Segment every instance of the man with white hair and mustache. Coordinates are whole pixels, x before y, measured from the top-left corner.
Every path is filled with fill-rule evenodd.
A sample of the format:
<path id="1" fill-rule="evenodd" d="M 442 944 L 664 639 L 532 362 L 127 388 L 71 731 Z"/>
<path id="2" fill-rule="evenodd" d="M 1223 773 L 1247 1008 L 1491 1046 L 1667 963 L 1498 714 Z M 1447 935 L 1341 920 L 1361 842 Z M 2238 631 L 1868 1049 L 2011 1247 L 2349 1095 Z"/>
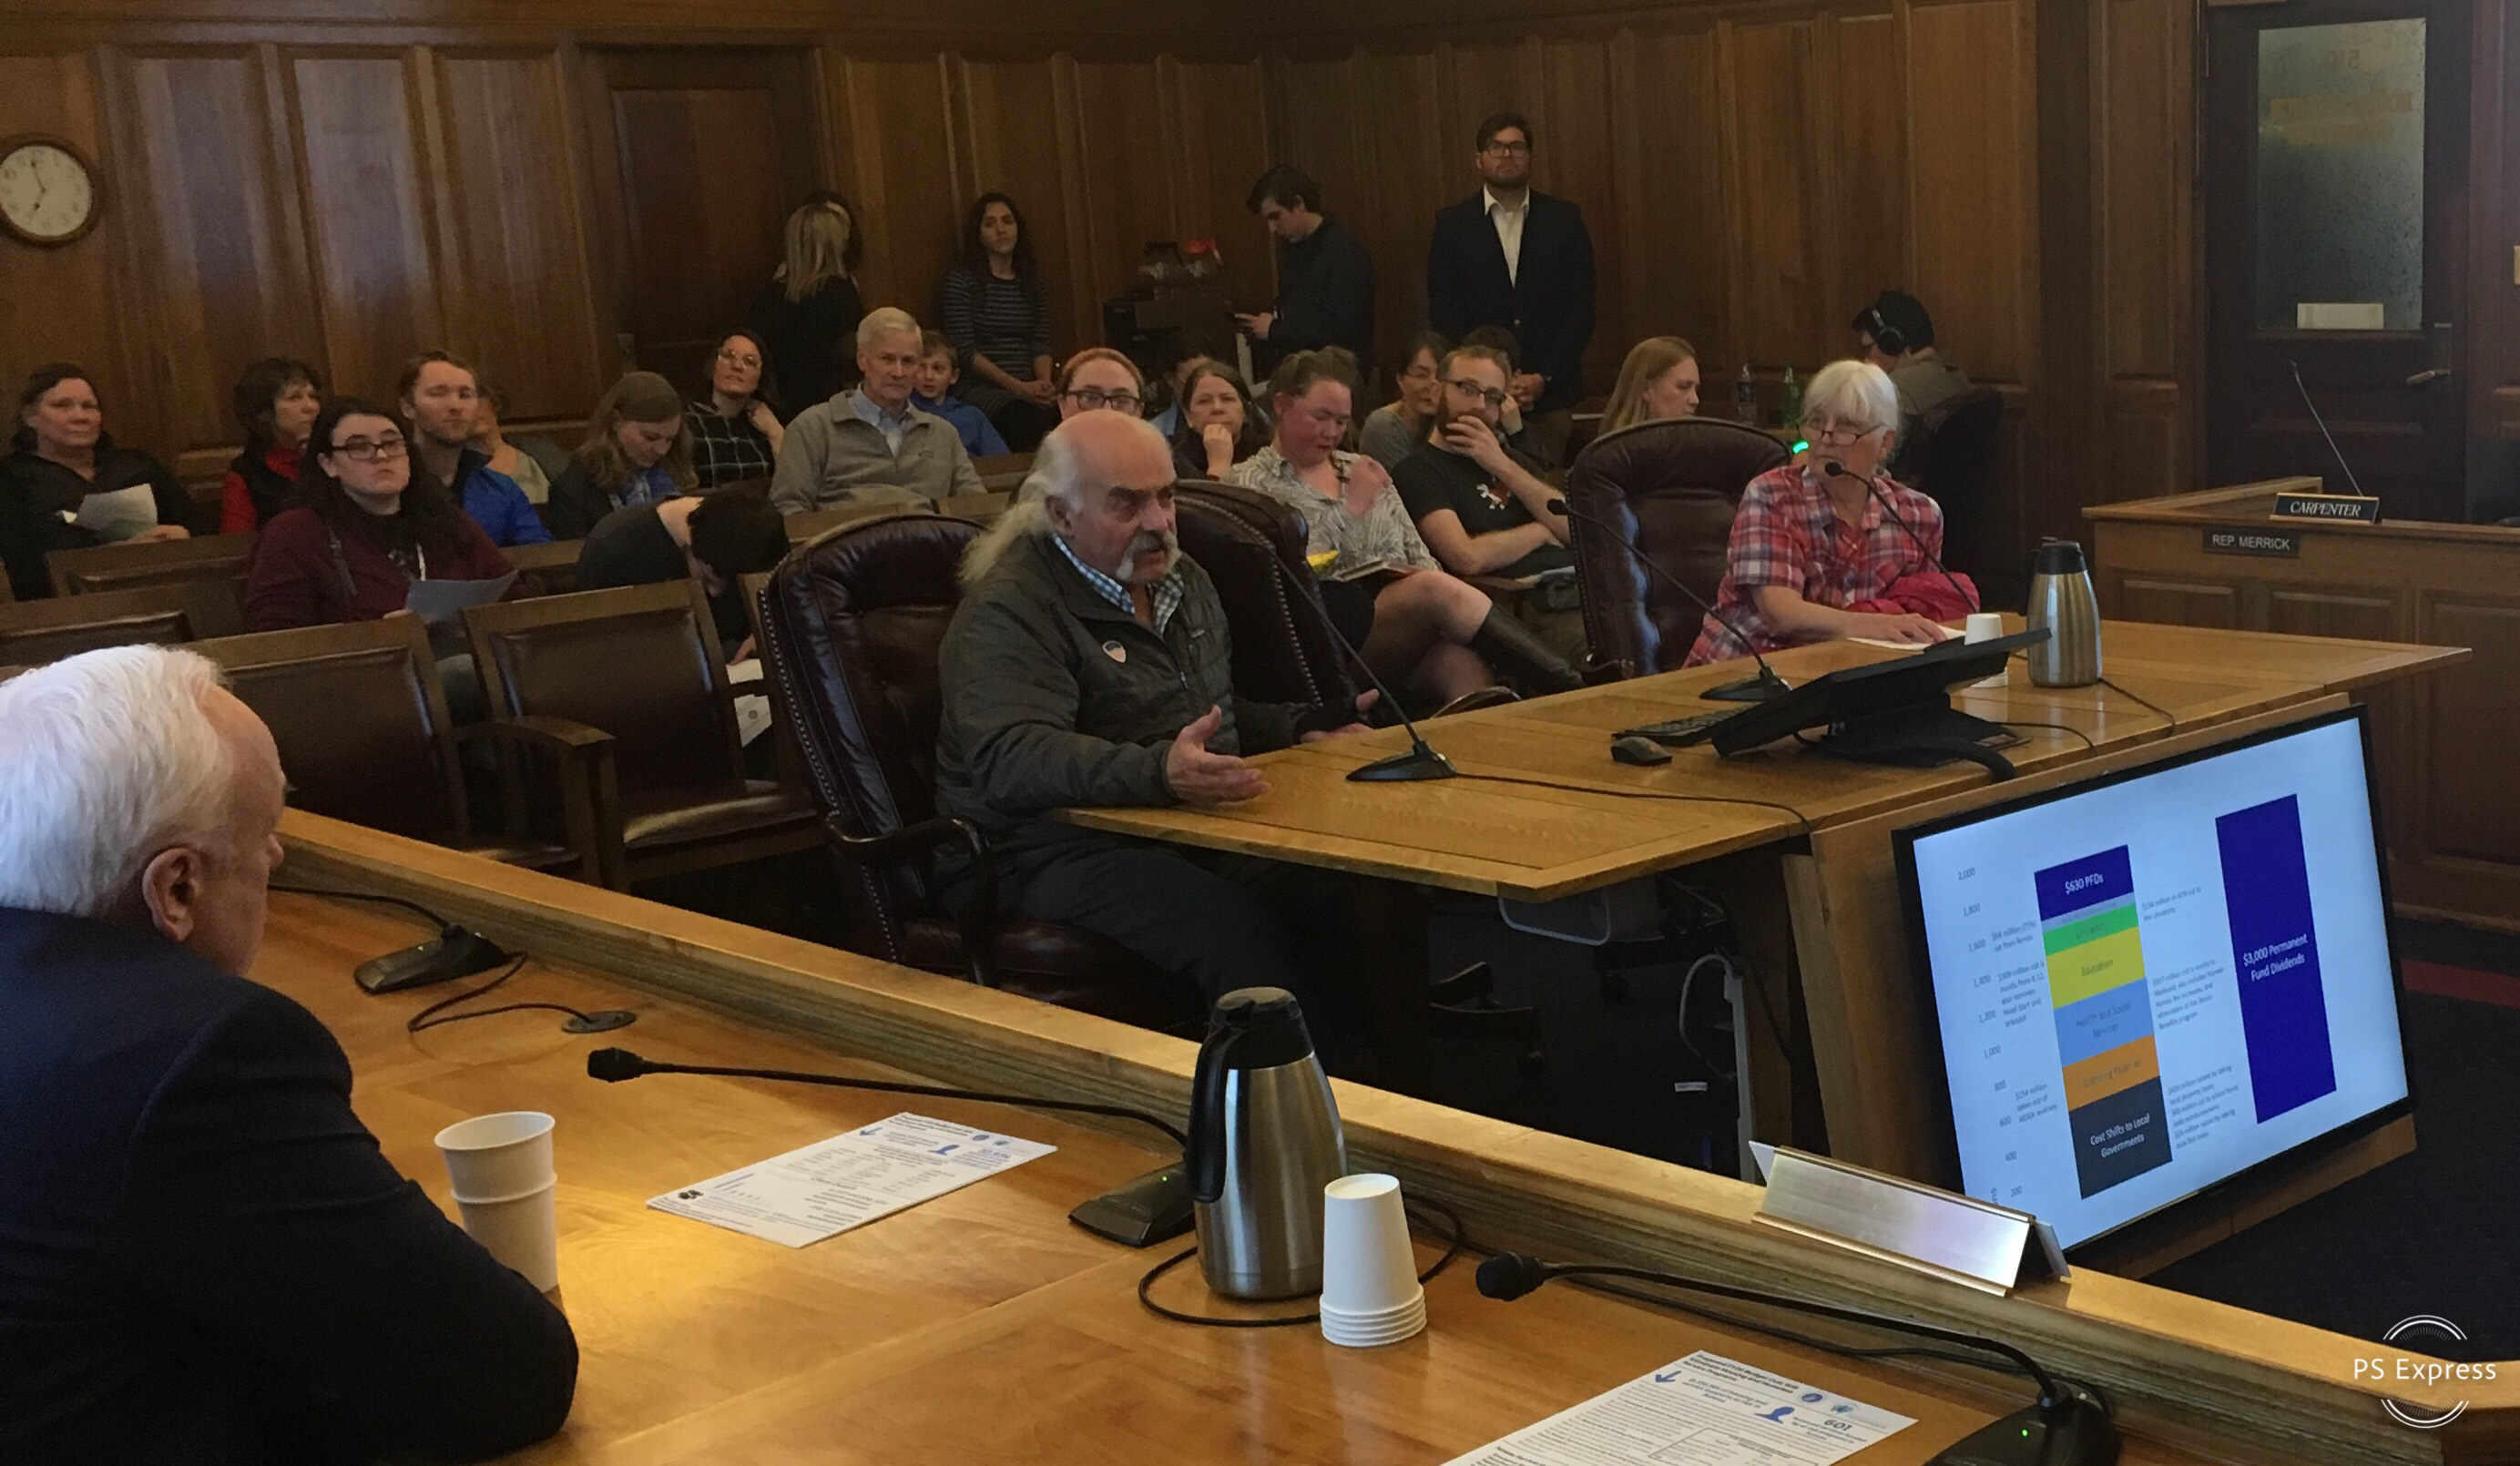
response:
<path id="1" fill-rule="evenodd" d="M 1082 830 L 1046 818 L 1058 807 L 1223 804 L 1258 796 L 1269 786 L 1241 755 L 1356 730 L 1357 709 L 1258 703 L 1235 695 L 1226 615 L 1208 574 L 1177 548 L 1172 453 L 1153 427 L 1121 412 L 1075 414 L 1045 439 L 1016 506 L 969 550 L 961 571 L 967 589 L 940 648 L 943 697 L 937 747 L 938 812 L 974 822 L 989 836 L 999 904 L 1033 918 L 1093 929 L 1215 997 L 1241 987 L 1284 987 L 1301 1000 L 1326 1061 L 1340 1067 L 1351 1055 L 1343 1008 L 1350 997 L 1313 980 L 1328 965 L 1355 966 L 1353 888 L 1327 872 Z M 973 883 L 958 869 L 947 880 L 968 900 Z"/>

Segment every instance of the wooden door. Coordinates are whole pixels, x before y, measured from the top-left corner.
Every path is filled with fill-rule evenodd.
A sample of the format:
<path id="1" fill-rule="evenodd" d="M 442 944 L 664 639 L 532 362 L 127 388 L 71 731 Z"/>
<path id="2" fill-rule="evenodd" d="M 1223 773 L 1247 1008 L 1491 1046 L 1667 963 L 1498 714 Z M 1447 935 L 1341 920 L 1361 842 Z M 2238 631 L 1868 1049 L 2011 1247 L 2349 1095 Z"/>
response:
<path id="1" fill-rule="evenodd" d="M 2206 266 L 2209 285 L 2206 393 L 2211 482 L 2231 483 L 2317 473 L 2336 492 L 2352 492 L 2338 456 L 2394 519 L 2465 519 L 2465 402 L 2451 370 L 2458 359 L 2463 287 L 2470 5 L 2467 0 L 2285 0 L 2281 3 L 2208 8 L 2204 110 Z M 2333 451 L 2305 401 L 2305 391 L 2334 436 Z"/>
<path id="2" fill-rule="evenodd" d="M 822 177 L 822 152 L 808 58 L 794 51 L 625 48 L 590 52 L 586 97 L 598 217 L 610 225 L 597 254 L 608 266 L 622 359 L 616 365 L 661 372 L 688 391 L 698 381 L 703 361 L 728 330 L 742 324 L 750 297 L 780 262 L 783 220 Z"/>

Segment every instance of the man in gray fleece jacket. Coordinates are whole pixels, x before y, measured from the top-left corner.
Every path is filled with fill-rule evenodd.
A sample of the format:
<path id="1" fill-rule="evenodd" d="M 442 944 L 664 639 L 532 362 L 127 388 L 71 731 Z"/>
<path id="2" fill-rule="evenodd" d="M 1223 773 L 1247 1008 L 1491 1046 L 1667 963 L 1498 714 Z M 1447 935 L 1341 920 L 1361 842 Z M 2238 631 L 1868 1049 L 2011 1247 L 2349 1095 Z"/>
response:
<path id="1" fill-rule="evenodd" d="M 788 424 L 778 454 L 772 485 L 772 502 L 785 514 L 853 504 L 894 502 L 921 509 L 949 497 L 985 492 L 955 426 L 910 405 L 922 345 L 922 328 L 906 311 L 884 306 L 862 318 L 857 333 L 861 384 L 800 412 Z"/>
<path id="2" fill-rule="evenodd" d="M 1177 551 L 1171 456 L 1159 433 L 1136 419 L 1099 410 L 1075 415 L 1045 439 L 1020 502 L 972 547 L 962 569 L 966 590 L 940 649 L 943 702 L 937 744 L 937 811 L 976 822 L 990 837 L 1000 907 L 1106 935 L 1214 997 L 1243 986 L 1285 987 L 1301 999 L 1326 1060 L 1344 1058 L 1353 995 L 1326 988 L 1315 974 L 1356 967 L 1352 883 L 1323 871 L 1088 831 L 1047 819 L 1058 807 L 1229 803 L 1266 792 L 1266 779 L 1239 755 L 1355 730 L 1357 711 L 1252 702 L 1235 695 L 1226 614 L 1207 573 Z"/>

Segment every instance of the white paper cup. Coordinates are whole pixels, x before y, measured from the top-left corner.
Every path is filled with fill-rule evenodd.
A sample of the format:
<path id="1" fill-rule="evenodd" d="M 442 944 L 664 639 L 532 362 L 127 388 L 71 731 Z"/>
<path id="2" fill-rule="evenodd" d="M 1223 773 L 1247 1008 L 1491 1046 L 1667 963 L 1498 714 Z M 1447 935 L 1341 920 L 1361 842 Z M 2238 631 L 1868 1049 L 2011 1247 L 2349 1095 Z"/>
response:
<path id="1" fill-rule="evenodd" d="M 498 1262 L 524 1276 L 538 1290 L 548 1292 L 558 1285 L 556 1205 L 556 1181 L 546 1181 L 539 1189 L 498 1201 L 459 1201 L 465 1230 Z"/>
<path id="2" fill-rule="evenodd" d="M 555 1178 L 552 1140 L 554 1118 L 541 1112 L 504 1112 L 470 1119 L 445 1128 L 435 1137 L 449 1171 L 458 1202 L 498 1202 L 526 1195 L 550 1185 Z"/>
<path id="3" fill-rule="evenodd" d="M 1350 1348 L 1371 1348 L 1401 1342 L 1423 1331 L 1426 1320 L 1422 1295 L 1416 1302 L 1400 1311 L 1396 1316 L 1373 1323 L 1349 1322 L 1328 1312 L 1323 1315 L 1322 1328 L 1325 1339 L 1332 1344 Z"/>
<path id="4" fill-rule="evenodd" d="M 1980 611 L 1970 613 L 1967 618 L 1964 636 L 1966 643 L 1976 643 L 1998 639 L 2003 635 L 2003 622 L 2001 612 Z"/>
<path id="5" fill-rule="evenodd" d="M 1415 1302 L 1422 1304 L 1399 1183 L 1390 1175 L 1365 1174 L 1336 1178 L 1325 1186 L 1324 1253 L 1322 1306 L 1326 1319 L 1333 1314 L 1364 1320 L 1389 1315 Z"/>

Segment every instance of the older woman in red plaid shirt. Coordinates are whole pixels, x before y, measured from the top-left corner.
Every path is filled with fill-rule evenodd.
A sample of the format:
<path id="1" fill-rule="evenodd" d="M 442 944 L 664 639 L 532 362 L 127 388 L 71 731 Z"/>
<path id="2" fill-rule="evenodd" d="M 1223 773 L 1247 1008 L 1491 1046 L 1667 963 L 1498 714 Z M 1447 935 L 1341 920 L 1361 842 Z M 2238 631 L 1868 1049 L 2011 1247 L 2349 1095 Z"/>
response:
<path id="1" fill-rule="evenodd" d="M 1738 626 L 1762 653 L 1800 644 L 1856 636 L 1925 644 L 1949 635 L 1939 623 L 1976 609 L 1974 589 L 1963 576 L 1949 581 L 1934 569 L 1945 537 L 1942 511 L 1931 497 L 1878 475 L 1897 442 L 1900 411 L 1896 390 L 1885 374 L 1868 362 L 1843 359 L 1821 370 L 1806 393 L 1804 424 L 1812 446 L 1796 463 L 1761 475 L 1746 487 L 1732 527 L 1728 568 L 1716 603 L 1723 616 L 1708 615 L 1687 662 L 1692 665 L 1746 656 L 1752 647 L 1732 627 Z"/>

